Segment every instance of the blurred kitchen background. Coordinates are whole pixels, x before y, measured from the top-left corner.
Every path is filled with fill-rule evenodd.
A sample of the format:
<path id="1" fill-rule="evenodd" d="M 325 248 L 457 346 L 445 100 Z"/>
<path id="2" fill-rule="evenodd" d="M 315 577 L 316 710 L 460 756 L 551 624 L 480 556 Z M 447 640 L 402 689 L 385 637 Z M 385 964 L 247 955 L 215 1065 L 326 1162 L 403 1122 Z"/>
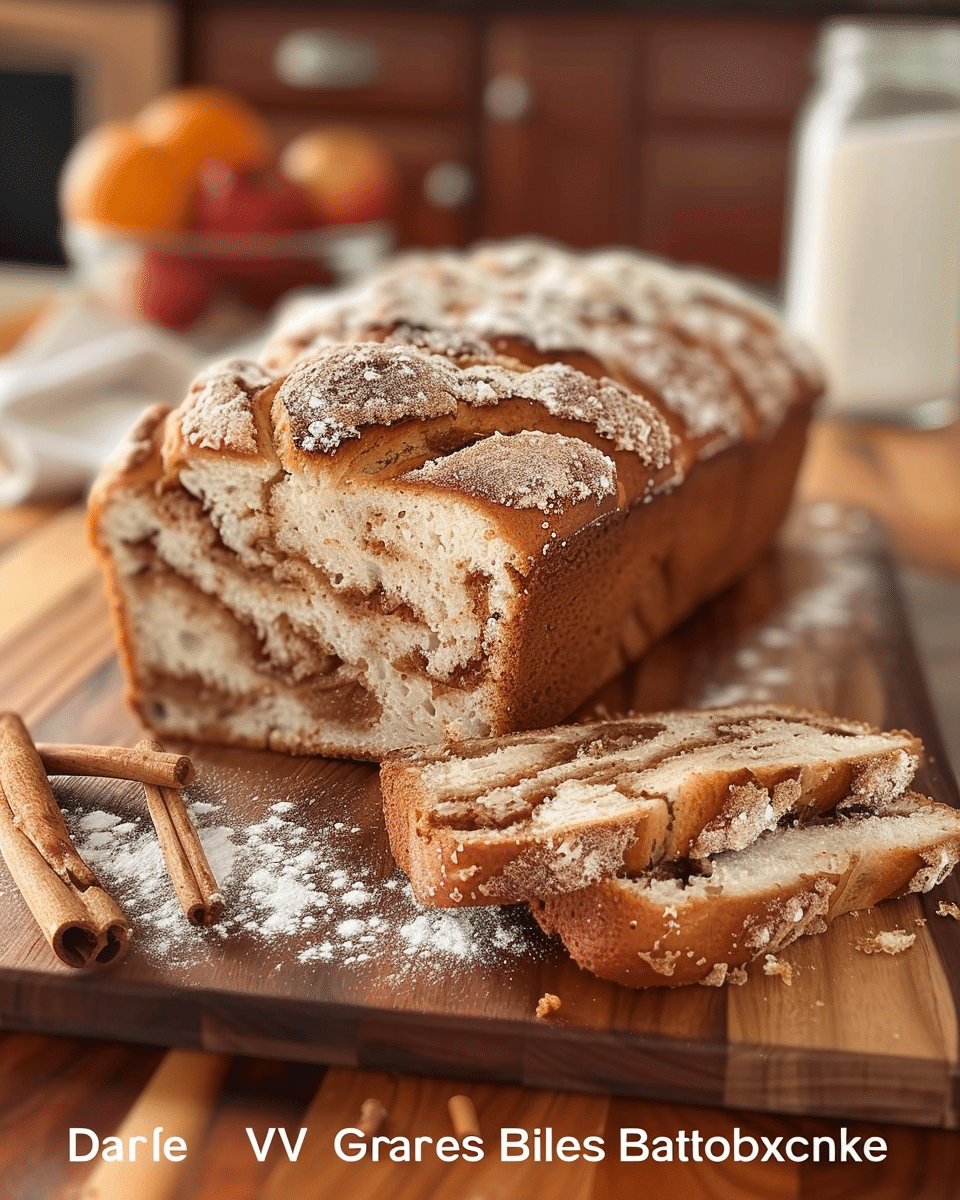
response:
<path id="1" fill-rule="evenodd" d="M 534 232 L 575 245 L 627 244 L 681 261 L 708 264 L 773 290 L 781 275 L 792 128 L 812 82 L 812 54 L 820 25 L 831 13 L 949 14 L 949 4 L 845 4 L 811 0 L 702 0 L 698 2 L 486 3 L 482 0 L 366 5 L 219 3 L 214 0 L 98 0 L 0 0 L 0 259 L 27 264 L 62 264 L 54 191 L 58 169 L 76 135 L 104 120 L 131 116 L 155 95 L 179 83 L 216 85 L 249 101 L 264 115 L 281 146 L 309 127 L 331 122 L 362 127 L 382 139 L 398 165 L 400 185 L 395 214 L 397 244 L 436 246 Z"/>

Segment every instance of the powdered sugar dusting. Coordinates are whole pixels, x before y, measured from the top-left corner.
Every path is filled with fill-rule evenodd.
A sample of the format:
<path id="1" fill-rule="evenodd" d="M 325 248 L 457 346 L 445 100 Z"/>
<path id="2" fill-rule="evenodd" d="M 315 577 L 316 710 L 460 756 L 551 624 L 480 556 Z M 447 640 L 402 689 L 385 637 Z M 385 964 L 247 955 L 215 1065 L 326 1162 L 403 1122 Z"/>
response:
<path id="1" fill-rule="evenodd" d="M 404 480 L 428 482 L 443 487 L 453 487 L 504 506 L 522 509 L 536 508 L 547 514 L 562 513 L 567 505 L 572 506 L 592 498 L 597 505 L 606 497 L 616 494 L 616 467 L 613 461 L 585 442 L 561 435 L 536 432 L 521 432 L 511 436 L 495 434 L 443 458 L 426 463 L 423 467 L 404 476 Z"/>
<path id="2" fill-rule="evenodd" d="M 539 402 L 553 415 L 569 420 L 591 422 L 601 435 L 611 440 L 616 448 L 633 452 L 647 465 L 662 467 L 670 463 L 672 438 L 664 420 L 649 401 L 608 379 L 596 380 L 564 364 L 545 364 L 520 377 L 513 386 L 513 394 Z M 473 368 L 477 371 L 491 372 L 489 368 Z"/>
<path id="3" fill-rule="evenodd" d="M 826 663 L 837 656 L 853 628 L 869 633 L 875 624 L 875 571 L 856 543 L 865 531 L 858 524 L 859 513 L 845 513 L 825 505 L 812 509 L 812 544 L 816 548 L 817 576 L 806 585 L 790 592 L 784 605 L 751 629 L 733 652 L 727 665 L 719 664 L 714 676 L 694 702 L 699 706 L 714 707 L 750 701 L 795 700 L 805 681 L 797 679 L 798 649 L 803 649 L 805 658 Z"/>
<path id="4" fill-rule="evenodd" d="M 489 407 L 511 398 L 527 399 L 543 406 L 548 413 L 562 419 L 589 423 L 617 449 L 636 453 L 644 464 L 661 469 L 671 461 L 672 437 L 664 420 L 648 400 L 607 379 L 596 380 L 569 366 L 551 363 L 529 369 L 518 362 L 508 367 L 499 362 L 460 366 L 450 358 L 412 346 L 365 342 L 324 348 L 295 366 L 279 389 L 278 398 L 288 412 L 293 438 L 303 451 L 334 454 L 346 440 L 360 438 L 362 428 L 377 425 L 388 426 L 403 420 L 426 420 L 456 415 L 459 402 L 474 407 Z"/>
<path id="5" fill-rule="evenodd" d="M 256 427 L 252 410 L 253 401 L 258 392 L 272 381 L 273 376 L 255 361 L 233 359 L 213 365 L 199 375 L 192 385 L 185 401 L 176 414 L 182 436 L 191 446 L 212 450 L 229 449 L 237 453 L 252 454 L 257 450 Z"/>
<path id="6" fill-rule="evenodd" d="M 289 413 L 293 436 L 304 451 L 333 454 L 346 439 L 359 437 L 362 426 L 389 425 L 404 419 L 428 419 L 456 413 L 460 390 L 457 367 L 443 357 L 426 354 L 413 348 L 389 347 L 375 343 L 331 348 L 300 364 L 287 378 L 277 394 Z"/>
<path id="7" fill-rule="evenodd" d="M 364 284 L 320 301 L 280 330 L 266 351 L 265 360 L 278 369 L 331 343 L 404 338 L 457 357 L 491 346 L 513 354 L 522 345 L 545 357 L 591 355 L 601 370 L 634 391 L 651 391 L 657 403 L 680 418 L 690 435 L 700 440 L 699 455 L 708 456 L 740 436 L 755 413 L 766 430 L 777 426 L 800 391 L 815 392 L 822 386 L 815 367 L 782 330 L 774 312 L 728 282 L 702 272 L 676 269 L 628 250 L 577 254 L 553 244 L 529 239 L 483 246 L 465 254 L 442 252 L 402 256 Z"/>
<path id="8" fill-rule="evenodd" d="M 196 802 L 189 807 L 225 901 L 223 922 L 206 930 L 188 925 L 173 892 L 150 820 L 144 817 L 71 807 L 63 814 L 77 847 L 131 920 L 134 946 L 147 960 L 167 968 L 214 961 L 233 938 L 251 939 L 265 971 L 292 961 L 306 968 L 317 962 L 355 970 L 369 961 L 397 976 L 443 971 L 454 963 L 497 963 L 532 951 L 529 930 L 510 913 L 495 909 L 438 912 L 422 908 L 413 898 L 409 883 L 399 871 L 381 878 L 364 858 L 359 826 L 346 821 L 329 821 L 318 830 L 300 820 L 304 807 L 287 800 L 257 800 L 262 816 L 250 823 L 238 822 L 228 803 Z"/>
<path id="9" fill-rule="evenodd" d="M 727 365 L 704 348 L 684 342 L 673 330 L 648 327 L 619 329 L 604 340 L 598 330 L 594 335 L 603 358 L 637 379 L 642 386 L 663 399 L 669 409 L 681 417 L 690 435 L 697 438 L 711 438 L 710 451 L 715 452 L 744 434 L 744 411 L 735 380 Z"/>

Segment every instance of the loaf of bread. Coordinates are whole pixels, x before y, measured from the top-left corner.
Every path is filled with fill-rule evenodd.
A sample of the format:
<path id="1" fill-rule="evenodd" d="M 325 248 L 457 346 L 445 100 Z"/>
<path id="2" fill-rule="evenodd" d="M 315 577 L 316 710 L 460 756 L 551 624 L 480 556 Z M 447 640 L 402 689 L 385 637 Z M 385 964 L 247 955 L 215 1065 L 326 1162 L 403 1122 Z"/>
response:
<path id="1" fill-rule="evenodd" d="M 525 244 L 405 259 L 363 288 L 317 305 L 277 335 L 259 362 L 226 362 L 201 375 L 178 410 L 148 413 L 91 494 L 91 530 L 104 563 L 131 700 L 146 723 L 163 735 L 374 760 L 399 747 L 504 733 L 556 723 L 677 621 L 743 571 L 770 542 L 787 507 L 820 377 L 770 312 L 721 279 L 665 267 L 628 252 L 575 255 L 553 247 Z"/>
<path id="2" fill-rule="evenodd" d="M 532 912 L 546 932 L 558 934 L 577 963 L 596 975 L 630 987 L 675 986 L 696 982 L 720 985 L 751 959 L 777 952 L 801 936 L 821 932 L 835 916 L 869 907 L 885 898 L 929 890 L 948 876 L 960 858 L 960 812 L 910 793 L 870 814 L 858 813 L 767 832 L 746 849 L 721 853 L 697 869 L 688 862 L 631 878 L 611 877 L 578 892 L 544 897 L 531 903 Z"/>
<path id="3" fill-rule="evenodd" d="M 584 889 L 621 874 L 636 875 L 658 865 L 704 859 L 724 851 L 743 849 L 787 819 L 808 821 L 827 810 L 870 809 L 895 801 L 911 785 L 922 746 L 910 733 L 884 733 L 862 723 L 781 706 L 741 705 L 722 709 L 661 713 L 402 752 L 381 763 L 381 782 L 390 847 L 421 903 L 443 907 L 511 903 Z"/>

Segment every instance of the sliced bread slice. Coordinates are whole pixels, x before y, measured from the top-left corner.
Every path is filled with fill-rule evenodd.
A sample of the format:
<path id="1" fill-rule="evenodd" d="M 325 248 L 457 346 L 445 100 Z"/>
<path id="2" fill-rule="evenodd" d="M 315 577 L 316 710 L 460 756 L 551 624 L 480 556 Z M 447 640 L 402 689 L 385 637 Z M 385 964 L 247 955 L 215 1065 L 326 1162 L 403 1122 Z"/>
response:
<path id="1" fill-rule="evenodd" d="M 873 815 L 858 814 L 764 833 L 746 849 L 721 853 L 702 866 L 710 873 L 650 871 L 636 878 L 609 878 L 579 892 L 544 897 L 530 903 L 535 917 L 546 932 L 558 934 L 577 964 L 599 976 L 630 987 L 675 986 L 697 982 L 719 985 L 760 954 L 773 954 L 803 935 L 821 932 L 839 914 L 866 908 L 888 897 L 928 890 L 948 877 L 960 857 L 960 812 L 910 792 Z"/>
<path id="2" fill-rule="evenodd" d="M 526 899 L 576 891 L 619 873 L 637 874 L 658 863 L 705 856 L 746 847 L 792 812 L 806 818 L 841 804 L 872 807 L 900 797 L 911 783 L 923 747 L 907 732 L 882 733 L 867 724 L 781 706 L 741 705 L 719 709 L 656 714 L 399 752 L 380 765 L 385 814 L 393 855 L 408 875 L 420 903 L 439 906 L 515 903 Z"/>

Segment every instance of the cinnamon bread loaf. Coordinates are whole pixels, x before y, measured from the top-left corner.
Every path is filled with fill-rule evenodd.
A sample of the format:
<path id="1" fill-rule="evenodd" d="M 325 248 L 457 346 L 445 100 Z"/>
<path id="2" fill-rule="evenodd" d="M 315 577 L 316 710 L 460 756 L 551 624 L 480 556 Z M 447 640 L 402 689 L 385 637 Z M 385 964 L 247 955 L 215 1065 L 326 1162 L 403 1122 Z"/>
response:
<path id="1" fill-rule="evenodd" d="M 325 302 L 280 333 L 259 362 L 227 362 L 201 375 L 178 410 L 148 413 L 90 497 L 91 530 L 105 567 L 131 699 L 146 723 L 163 735 L 372 759 L 398 748 L 554 724 L 703 600 L 742 572 L 771 540 L 788 502 L 819 377 L 770 312 L 725 282 L 620 252 L 579 256 L 535 243 L 406 259 L 360 290 Z"/>
<path id="2" fill-rule="evenodd" d="M 635 875 L 659 864 L 704 859 L 724 851 L 744 849 L 788 817 L 807 822 L 826 810 L 876 807 L 893 802 L 910 787 L 922 747 L 910 733 L 883 733 L 862 723 L 781 706 L 740 705 L 723 709 L 662 713 L 402 752 L 381 763 L 381 782 L 390 847 L 421 903 L 437 906 L 506 904 L 584 889 L 621 874 Z"/>

